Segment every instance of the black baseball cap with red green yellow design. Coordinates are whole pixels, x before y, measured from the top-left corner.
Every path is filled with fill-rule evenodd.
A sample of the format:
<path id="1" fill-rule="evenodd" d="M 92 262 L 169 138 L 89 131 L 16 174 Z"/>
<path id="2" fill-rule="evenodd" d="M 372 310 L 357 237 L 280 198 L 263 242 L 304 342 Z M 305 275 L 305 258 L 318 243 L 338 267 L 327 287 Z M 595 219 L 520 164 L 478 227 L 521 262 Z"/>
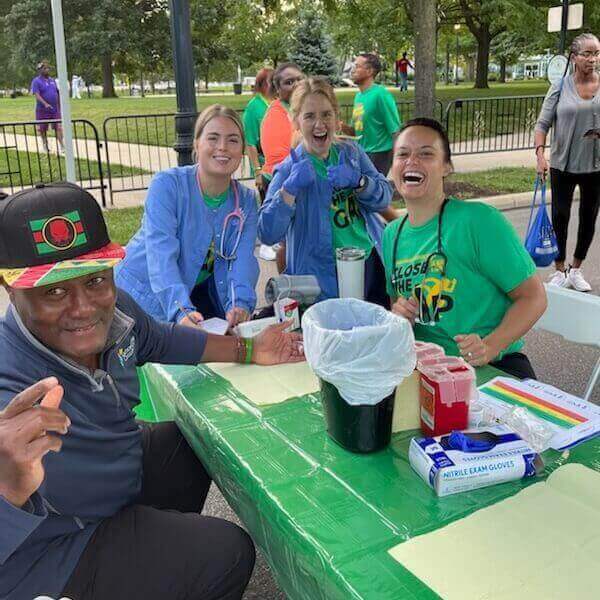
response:
<path id="1" fill-rule="evenodd" d="M 10 286 L 16 288 L 30 288 L 53 284 L 113 267 L 124 258 L 125 250 L 121 246 L 110 241 L 102 212 L 93 196 L 75 184 L 62 182 L 49 184 L 40 184 L 33 188 L 26 189 L 0 200 L 0 277 Z"/>

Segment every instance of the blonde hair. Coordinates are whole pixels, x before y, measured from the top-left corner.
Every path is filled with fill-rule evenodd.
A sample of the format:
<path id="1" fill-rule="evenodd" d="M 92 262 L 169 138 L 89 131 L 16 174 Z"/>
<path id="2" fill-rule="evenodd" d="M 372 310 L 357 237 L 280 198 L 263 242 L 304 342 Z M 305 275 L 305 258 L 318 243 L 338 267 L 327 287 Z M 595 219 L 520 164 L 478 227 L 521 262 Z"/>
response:
<path id="1" fill-rule="evenodd" d="M 208 123 L 213 119 L 219 117 L 224 117 L 232 120 L 239 130 L 242 142 L 242 151 L 245 152 L 245 136 L 242 122 L 237 112 L 230 108 L 219 104 L 215 104 L 207 107 L 199 114 L 195 123 L 194 132 L 194 142 L 196 142 L 201 136 Z"/>
<path id="2" fill-rule="evenodd" d="M 320 95 L 326 98 L 331 104 L 334 110 L 336 120 L 339 114 L 339 105 L 333 88 L 326 77 L 310 77 L 297 83 L 290 99 L 290 106 L 293 117 L 298 118 L 302 110 L 302 107 L 307 97 L 313 95 Z"/>

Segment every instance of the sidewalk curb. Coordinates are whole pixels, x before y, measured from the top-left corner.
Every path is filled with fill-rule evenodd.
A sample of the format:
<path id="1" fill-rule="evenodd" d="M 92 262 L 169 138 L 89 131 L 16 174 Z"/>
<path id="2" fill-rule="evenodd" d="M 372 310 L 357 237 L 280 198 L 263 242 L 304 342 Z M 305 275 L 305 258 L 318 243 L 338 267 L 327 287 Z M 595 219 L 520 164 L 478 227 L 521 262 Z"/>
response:
<path id="1" fill-rule="evenodd" d="M 464 202 L 472 202 L 476 201 L 485 203 L 496 208 L 501 211 L 505 211 L 529 207 L 532 200 L 532 191 L 528 192 L 524 192 L 509 194 L 479 198 L 465 199 Z M 551 191 L 547 190 L 546 201 L 549 206 L 551 200 Z M 577 188 L 574 194 L 574 201 L 579 201 L 579 189 Z M 400 217 L 406 214 L 406 208 L 398 209 Z"/>

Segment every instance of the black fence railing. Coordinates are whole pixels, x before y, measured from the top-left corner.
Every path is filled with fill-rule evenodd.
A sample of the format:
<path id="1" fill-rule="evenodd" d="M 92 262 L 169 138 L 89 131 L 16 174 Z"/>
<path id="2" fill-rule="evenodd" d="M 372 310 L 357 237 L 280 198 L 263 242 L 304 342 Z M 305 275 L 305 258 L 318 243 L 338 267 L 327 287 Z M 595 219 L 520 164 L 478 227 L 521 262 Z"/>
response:
<path id="1" fill-rule="evenodd" d="M 150 180 L 153 174 L 161 170 L 175 166 L 177 162 L 177 157 L 173 147 L 175 140 L 175 122 L 177 117 L 175 113 L 128 115 L 107 118 L 103 124 L 103 131 L 109 192 L 112 205 L 116 194 L 147 189 Z M 399 101 L 397 105 L 402 122 L 412 118 L 414 111 L 414 101 Z M 235 177 L 241 180 L 252 179 L 249 158 L 245 155 Z M 349 123 L 352 118 L 353 104 L 340 105 L 340 118 Z M 138 170 L 131 170 L 126 174 L 114 175 L 114 165 L 126 165 L 137 166 Z M 441 102 L 436 101 L 436 119 L 443 120 L 444 108 Z M 238 114 L 242 117 L 243 109 L 237 109 Z"/>
<path id="2" fill-rule="evenodd" d="M 116 194 L 147 189 L 151 178 L 155 173 L 177 164 L 177 155 L 173 147 L 176 135 L 176 113 L 162 113 L 108 117 L 103 123 L 101 144 L 96 126 L 86 120 L 73 120 L 73 128 L 77 178 L 83 187 L 100 192 L 102 202 L 105 206 L 105 187 L 109 189 L 111 205 Z M 454 155 L 529 149 L 534 147 L 534 127 L 544 96 L 455 99 L 445 107 L 437 100 L 435 115 L 447 128 Z M 19 123 L 0 123 L 0 189 L 6 189 L 10 192 L 40 182 L 58 181 L 65 178 L 64 158 L 59 153 L 53 130 L 56 121 L 42 122 L 49 125 L 49 152 L 45 150 L 37 130 L 41 122 L 32 121 Z M 403 123 L 411 118 L 414 112 L 414 101 L 399 101 L 397 105 Z M 236 175 L 240 179 L 251 178 L 249 160 L 245 157 Z M 351 123 L 353 105 L 340 105 L 340 118 Z M 100 150 L 104 144 L 104 158 Z"/>
<path id="3" fill-rule="evenodd" d="M 11 193 L 38 183 L 48 183 L 66 179 L 66 166 L 62 150 L 55 135 L 55 128 L 62 122 L 55 120 L 11 123 L 0 123 L 0 188 Z M 104 175 L 101 157 L 101 142 L 95 125 L 87 120 L 78 119 L 72 121 L 73 129 L 73 145 L 75 160 L 76 179 L 85 190 L 98 190 L 103 207 L 106 206 Z M 39 130 L 46 130 L 47 148 Z"/>
<path id="4" fill-rule="evenodd" d="M 151 177 L 157 172 L 177 165 L 177 156 L 173 148 L 175 140 L 175 113 L 133 115 L 110 117 L 103 121 L 103 131 L 109 192 L 111 204 L 114 204 L 114 194 L 147 189 Z M 125 173 L 119 169 L 121 165 L 136 166 Z"/>
<path id="5" fill-rule="evenodd" d="M 454 154 L 469 154 L 519 150 L 535 148 L 534 130 L 544 97 L 536 96 L 459 99 L 450 102 L 446 108 L 444 121 Z"/>

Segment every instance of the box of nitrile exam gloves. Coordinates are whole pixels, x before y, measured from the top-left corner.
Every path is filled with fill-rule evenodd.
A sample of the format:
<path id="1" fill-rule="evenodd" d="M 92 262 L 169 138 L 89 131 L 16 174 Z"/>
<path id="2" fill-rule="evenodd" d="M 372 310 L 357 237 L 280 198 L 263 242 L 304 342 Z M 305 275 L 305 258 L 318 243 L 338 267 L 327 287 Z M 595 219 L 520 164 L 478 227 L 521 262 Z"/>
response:
<path id="1" fill-rule="evenodd" d="M 444 496 L 534 475 L 543 468 L 540 457 L 531 447 L 509 428 L 502 426 L 496 426 L 483 429 L 471 430 L 430 438 L 412 438 L 409 450 L 409 460 L 412 467 L 427 484 L 440 496 Z"/>

